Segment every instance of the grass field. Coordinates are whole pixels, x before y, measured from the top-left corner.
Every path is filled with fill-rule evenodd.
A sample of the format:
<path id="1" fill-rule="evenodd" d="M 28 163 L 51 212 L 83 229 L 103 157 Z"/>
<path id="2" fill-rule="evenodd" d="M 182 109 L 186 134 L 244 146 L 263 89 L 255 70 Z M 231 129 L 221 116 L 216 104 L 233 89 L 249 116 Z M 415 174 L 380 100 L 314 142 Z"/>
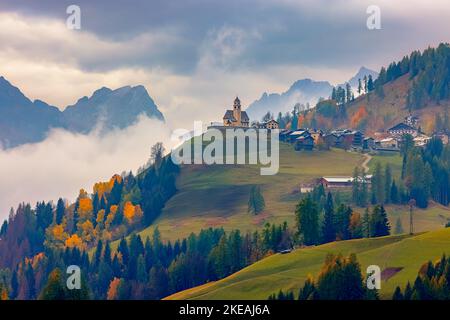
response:
<path id="1" fill-rule="evenodd" d="M 415 208 L 413 212 L 413 224 L 414 232 L 420 232 L 440 229 L 444 227 L 446 223 L 450 220 L 450 211 L 447 207 L 434 203 L 430 203 L 429 207 L 426 209 Z M 386 208 L 391 226 L 391 231 L 394 232 L 394 227 L 398 217 L 399 217 L 403 228 L 404 232 L 409 232 L 409 209 L 407 206 L 389 205 Z"/>
<path id="2" fill-rule="evenodd" d="M 258 166 L 218 165 L 189 165 L 182 168 L 177 184 L 178 192 L 166 205 L 162 213 L 154 224 L 140 233 L 144 238 L 152 233 L 156 225 L 161 232 L 163 239 L 172 240 L 187 236 L 192 232 L 197 232 L 203 228 L 223 226 L 226 230 L 239 229 L 245 231 L 263 227 L 266 222 L 275 223 L 282 223 L 286 220 L 290 226 L 294 224 L 294 210 L 299 198 L 299 184 L 314 180 L 325 175 L 351 175 L 355 166 L 361 164 L 364 159 L 362 155 L 341 150 L 305 152 L 296 152 L 291 145 L 280 143 L 280 169 L 277 175 L 269 176 L 261 176 Z M 266 205 L 265 212 L 256 216 L 247 213 L 247 204 L 251 186 L 256 184 L 261 186 Z"/>
<path id="3" fill-rule="evenodd" d="M 372 156 L 372 160 L 369 163 L 369 168 L 372 173 L 377 163 L 377 162 L 381 164 L 384 171 L 386 164 L 389 164 L 391 168 L 393 177 L 397 182 L 399 181 L 401 176 L 402 162 L 402 156 L 398 153 L 388 153 L 384 152 L 386 153 L 382 153 Z"/>
<path id="4" fill-rule="evenodd" d="M 287 221 L 290 226 L 295 226 L 294 210 L 299 198 L 299 185 L 325 175 L 351 175 L 355 166 L 359 165 L 365 160 L 361 154 L 348 152 L 336 148 L 330 151 L 296 152 L 291 145 L 280 144 L 280 169 L 278 174 L 273 176 L 261 176 L 257 166 L 234 166 L 230 165 L 212 166 L 189 165 L 183 167 L 177 182 L 178 192 L 166 205 L 162 213 L 152 225 L 139 233 L 143 239 L 152 235 L 154 229 L 157 225 L 164 240 L 174 240 L 186 237 L 192 232 L 196 233 L 205 228 L 214 227 L 222 227 L 226 230 L 240 229 L 244 232 L 262 228 L 266 222 L 279 223 Z M 450 209 L 432 203 L 427 210 L 416 209 L 414 213 L 414 232 L 441 229 L 450 218 Z M 256 216 L 247 213 L 247 204 L 250 187 L 255 184 L 261 185 L 266 204 L 265 212 Z M 389 205 L 386 208 L 393 231 L 397 218 L 400 218 L 404 232 L 409 231 L 409 207 Z M 401 157 L 397 154 L 391 155 L 374 155 L 368 166 L 372 170 L 378 160 L 383 165 L 390 162 L 394 177 L 399 177 L 401 170 Z M 114 249 L 118 244 L 117 240 L 111 244 Z M 355 210 L 363 212 L 361 208 L 353 208 Z"/>
<path id="5" fill-rule="evenodd" d="M 296 152 L 291 145 L 280 144 L 280 169 L 278 174 L 273 176 L 261 176 L 257 166 L 233 166 L 229 165 L 213 166 L 205 166 L 193 165 L 183 167 L 177 183 L 179 191 L 167 204 L 161 215 L 152 226 L 139 233 L 144 238 L 151 235 L 157 225 L 164 240 L 174 240 L 188 236 L 192 232 L 199 232 L 202 228 L 217 227 L 222 227 L 226 230 L 240 229 L 244 232 L 248 230 L 254 230 L 263 227 L 266 222 L 275 223 L 282 223 L 286 220 L 290 226 L 294 226 L 295 222 L 294 211 L 299 198 L 299 186 L 322 176 L 331 175 L 351 175 L 355 166 L 359 165 L 365 160 L 361 154 L 348 152 L 338 149 L 334 149 L 330 151 Z M 450 218 L 450 209 L 432 203 L 427 210 L 416 210 L 414 214 L 415 232 L 426 231 L 442 228 Z M 266 204 L 265 212 L 257 216 L 247 213 L 247 203 L 250 189 L 253 184 L 261 185 Z M 372 171 L 377 161 L 383 164 L 390 163 L 395 178 L 400 178 L 402 158 L 397 154 L 394 155 L 375 155 L 368 165 Z M 405 231 L 409 230 L 409 211 L 407 207 L 390 205 L 386 207 L 392 228 L 399 216 Z"/>
<path id="6" fill-rule="evenodd" d="M 298 290 L 309 275 L 317 275 L 328 253 L 356 254 L 363 273 L 369 265 L 377 265 L 383 270 L 387 268 L 404 268 L 386 281 L 382 281 L 380 295 L 384 299 L 390 299 L 394 290 L 397 285 L 404 287 L 408 281 L 413 282 L 421 265 L 429 260 L 433 261 L 441 257 L 443 253 L 450 254 L 450 228 L 410 236 L 408 235 L 391 236 L 379 238 L 353 240 L 336 242 L 314 247 L 298 249 L 288 254 L 276 254 L 260 261 L 224 279 L 174 294 L 167 299 L 266 299 L 270 294 L 282 289 L 286 291 L 292 290 L 297 294 Z"/>

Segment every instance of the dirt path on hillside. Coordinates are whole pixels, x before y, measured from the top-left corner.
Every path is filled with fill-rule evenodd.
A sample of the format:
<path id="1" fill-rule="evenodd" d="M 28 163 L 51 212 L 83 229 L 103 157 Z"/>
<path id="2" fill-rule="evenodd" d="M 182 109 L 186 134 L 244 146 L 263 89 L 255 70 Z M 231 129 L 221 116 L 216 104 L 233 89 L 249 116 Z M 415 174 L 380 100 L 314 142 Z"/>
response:
<path id="1" fill-rule="evenodd" d="M 366 175 L 369 171 L 368 163 L 371 161 L 372 157 L 371 155 L 366 153 L 367 154 L 364 154 L 365 159 L 361 166 L 362 166 L 365 171 Z"/>

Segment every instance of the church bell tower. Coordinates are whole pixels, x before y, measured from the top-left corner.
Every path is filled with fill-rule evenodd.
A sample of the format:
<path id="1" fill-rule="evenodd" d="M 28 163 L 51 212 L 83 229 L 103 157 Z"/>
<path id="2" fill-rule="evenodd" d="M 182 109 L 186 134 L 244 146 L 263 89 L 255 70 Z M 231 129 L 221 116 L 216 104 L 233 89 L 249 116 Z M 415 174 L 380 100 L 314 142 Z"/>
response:
<path id="1" fill-rule="evenodd" d="M 241 105 L 240 101 L 238 97 L 236 97 L 234 101 L 233 108 L 233 115 L 237 122 L 236 124 L 237 126 L 241 126 Z"/>

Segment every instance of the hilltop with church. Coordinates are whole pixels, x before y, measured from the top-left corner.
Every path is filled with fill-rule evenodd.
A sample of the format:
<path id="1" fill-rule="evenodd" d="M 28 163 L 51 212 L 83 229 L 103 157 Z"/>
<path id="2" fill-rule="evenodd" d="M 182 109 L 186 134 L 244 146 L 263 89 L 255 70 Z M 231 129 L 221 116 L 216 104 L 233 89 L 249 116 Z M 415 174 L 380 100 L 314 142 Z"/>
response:
<path id="1" fill-rule="evenodd" d="M 233 127 L 249 127 L 249 118 L 246 112 L 241 110 L 241 103 L 238 97 L 236 97 L 233 104 L 233 109 L 231 110 L 226 110 L 225 114 L 223 118 L 223 124 L 224 126 Z"/>
<path id="2" fill-rule="evenodd" d="M 223 127 L 247 128 L 251 127 L 250 126 L 250 120 L 247 112 L 242 110 L 241 101 L 237 96 L 233 103 L 233 108 L 226 111 L 223 117 Z M 256 128 L 273 129 L 278 129 L 279 125 L 277 121 L 271 119 L 265 122 L 261 123 L 257 121 L 252 122 L 252 127 Z M 218 125 L 214 125 L 217 127 Z"/>

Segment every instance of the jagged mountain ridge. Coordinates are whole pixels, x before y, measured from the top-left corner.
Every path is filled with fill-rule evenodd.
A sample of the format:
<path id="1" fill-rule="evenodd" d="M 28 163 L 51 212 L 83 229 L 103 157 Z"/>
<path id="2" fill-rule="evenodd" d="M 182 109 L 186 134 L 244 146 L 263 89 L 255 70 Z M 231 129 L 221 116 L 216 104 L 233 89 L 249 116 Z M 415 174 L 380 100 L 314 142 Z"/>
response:
<path id="1" fill-rule="evenodd" d="M 5 148 L 12 148 L 27 143 L 34 143 L 44 140 L 51 128 L 61 128 L 80 133 L 88 133 L 98 125 L 105 131 L 115 128 L 124 128 L 136 122 L 139 115 L 143 114 L 150 117 L 164 122 L 164 117 L 143 85 L 122 87 L 114 90 L 104 87 L 95 91 L 90 98 L 86 96 L 80 99 L 73 105 L 67 106 L 63 111 L 40 100 L 31 101 L 16 87 L 3 77 L 0 77 L 0 147 Z"/>
<path id="2" fill-rule="evenodd" d="M 305 105 L 308 104 L 313 108 L 321 97 L 325 99 L 329 97 L 334 86 L 327 81 L 316 81 L 308 78 L 306 79 L 298 80 L 292 84 L 288 90 L 282 93 L 270 93 L 264 92 L 260 98 L 249 105 L 246 110 L 252 120 L 259 120 L 269 111 L 275 115 L 279 112 L 283 113 L 292 111 L 293 107 L 298 103 Z M 359 78 L 363 79 L 364 75 L 371 75 L 375 79 L 378 75 L 378 73 L 363 66 L 358 71 L 349 81 L 348 81 L 356 93 Z"/>

